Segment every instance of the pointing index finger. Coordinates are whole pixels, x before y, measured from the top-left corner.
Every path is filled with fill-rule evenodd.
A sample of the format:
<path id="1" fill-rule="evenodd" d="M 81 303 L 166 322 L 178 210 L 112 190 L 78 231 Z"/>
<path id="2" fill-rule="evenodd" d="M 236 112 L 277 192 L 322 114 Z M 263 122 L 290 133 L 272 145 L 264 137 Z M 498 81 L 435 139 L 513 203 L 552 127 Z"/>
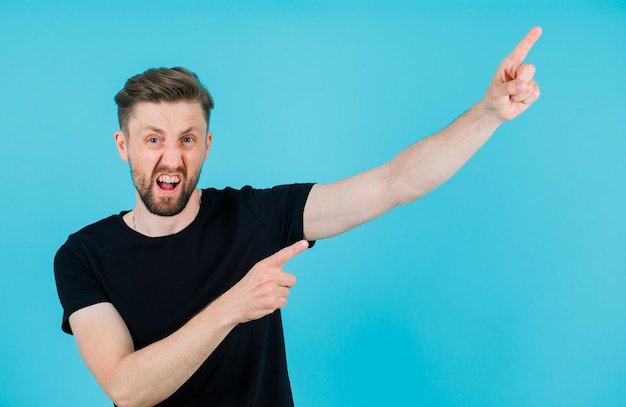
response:
<path id="1" fill-rule="evenodd" d="M 537 26 L 531 29 L 526 35 L 517 45 L 511 53 L 506 59 L 519 65 L 526 57 L 528 53 L 534 44 L 542 34 L 542 28 Z"/>
<path id="2" fill-rule="evenodd" d="M 266 259 L 268 261 L 273 264 L 281 267 L 298 254 L 301 253 L 307 249 L 309 245 L 306 240 L 301 240 L 289 246 L 284 248 L 274 254 Z"/>

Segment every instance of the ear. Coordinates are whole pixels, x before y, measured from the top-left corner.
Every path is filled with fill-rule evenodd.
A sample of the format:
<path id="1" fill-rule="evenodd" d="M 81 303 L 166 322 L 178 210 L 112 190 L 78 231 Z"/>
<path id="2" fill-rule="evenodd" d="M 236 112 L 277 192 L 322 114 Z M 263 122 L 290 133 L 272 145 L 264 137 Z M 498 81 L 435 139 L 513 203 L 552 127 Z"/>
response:
<path id="1" fill-rule="evenodd" d="M 123 131 L 120 130 L 115 132 L 114 137 L 118 152 L 120 156 L 123 161 L 127 162 L 129 161 L 128 156 L 128 152 L 127 139 Z"/>
<path id="2" fill-rule="evenodd" d="M 205 155 L 204 159 L 205 161 L 208 157 L 210 149 L 212 142 L 212 134 L 211 132 L 207 132 L 206 145 Z"/>

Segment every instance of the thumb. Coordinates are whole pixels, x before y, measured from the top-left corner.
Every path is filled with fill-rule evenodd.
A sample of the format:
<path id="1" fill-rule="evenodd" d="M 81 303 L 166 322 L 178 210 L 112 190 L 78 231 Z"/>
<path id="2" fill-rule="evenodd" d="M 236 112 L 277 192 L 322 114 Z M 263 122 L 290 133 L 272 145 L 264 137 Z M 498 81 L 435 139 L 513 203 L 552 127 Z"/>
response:
<path id="1" fill-rule="evenodd" d="M 494 99 L 498 99 L 516 95 L 528 91 L 528 84 L 532 79 L 536 70 L 535 66 L 531 64 L 523 64 L 513 67 L 508 67 L 502 64 L 499 68 L 493 78 L 491 86 L 491 95 Z"/>
<path id="2" fill-rule="evenodd" d="M 282 267 L 290 260 L 297 255 L 301 253 L 306 250 L 309 246 L 309 242 L 305 240 L 301 240 L 289 246 L 284 248 L 272 255 L 265 259 L 265 262 L 271 265 Z"/>
<path id="3" fill-rule="evenodd" d="M 527 81 L 520 79 L 515 79 L 505 82 L 496 82 L 492 84 L 491 91 L 491 97 L 494 99 L 499 99 L 511 97 L 519 94 L 527 92 L 529 85 Z"/>

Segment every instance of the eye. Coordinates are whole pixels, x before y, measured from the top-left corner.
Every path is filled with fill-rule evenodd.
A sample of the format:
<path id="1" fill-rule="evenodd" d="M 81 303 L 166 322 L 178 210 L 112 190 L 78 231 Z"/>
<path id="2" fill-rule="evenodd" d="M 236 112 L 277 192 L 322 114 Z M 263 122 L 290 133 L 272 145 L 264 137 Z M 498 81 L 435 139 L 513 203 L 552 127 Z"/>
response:
<path id="1" fill-rule="evenodd" d="M 156 137 L 149 137 L 146 139 L 147 143 L 151 144 L 155 144 L 159 142 L 158 138 Z"/>
<path id="2" fill-rule="evenodd" d="M 191 143 L 195 140 L 192 138 L 193 137 L 187 136 L 183 138 L 183 143 Z"/>

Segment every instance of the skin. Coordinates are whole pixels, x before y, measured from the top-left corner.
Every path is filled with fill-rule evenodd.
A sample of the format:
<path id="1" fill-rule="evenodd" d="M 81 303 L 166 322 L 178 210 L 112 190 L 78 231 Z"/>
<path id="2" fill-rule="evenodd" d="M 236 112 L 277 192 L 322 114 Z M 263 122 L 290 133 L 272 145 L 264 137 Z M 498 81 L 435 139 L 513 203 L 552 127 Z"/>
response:
<path id="1" fill-rule="evenodd" d="M 199 191 L 194 190 L 203 164 L 208 157 L 213 135 L 207 131 L 207 124 L 200 104 L 196 102 L 182 101 L 174 103 L 156 103 L 140 102 L 135 108 L 126 130 L 116 132 L 114 136 L 120 157 L 131 164 L 133 180 L 137 190 L 137 203 L 132 212 L 126 215 L 125 220 L 132 227 L 133 218 L 138 231 L 148 236 L 156 237 L 175 233 L 185 228 L 195 217 L 199 209 Z M 172 191 L 161 189 L 156 181 L 161 175 L 181 180 Z M 163 212 L 171 212 L 179 202 L 189 200 L 179 213 L 168 216 L 161 216 Z M 151 211 L 147 206 L 140 191 L 151 196 L 155 206 Z M 183 192 L 188 189 L 188 195 Z"/>
<path id="2" fill-rule="evenodd" d="M 284 271 L 285 264 L 309 246 L 304 239 L 259 262 L 232 288 L 207 306 L 181 328 L 169 336 L 138 351 L 134 350 L 132 339 L 122 318 L 111 303 L 101 303 L 81 309 L 70 316 L 70 323 L 83 359 L 109 397 L 119 406 L 151 406 L 167 398 L 187 380 L 235 326 L 265 316 L 286 305 L 290 289 L 295 283 L 295 276 Z M 399 205 L 415 200 L 439 186 L 456 173 L 492 135 L 499 125 L 520 115 L 539 97 L 540 90 L 533 78 L 535 67 L 522 62 L 542 31 L 535 26 L 499 66 L 482 100 L 443 130 L 408 147 L 384 165 L 335 183 L 314 185 L 304 209 L 304 229 L 306 240 L 317 240 L 337 235 L 374 218 Z M 178 232 L 191 223 L 199 211 L 199 194 L 193 182 L 209 152 L 212 138 L 206 127 L 199 104 L 187 102 L 170 103 L 139 103 L 128 125 L 128 135 L 121 131 L 115 133 L 115 141 L 122 159 L 130 162 L 137 189 L 147 191 L 153 195 L 157 204 L 166 209 L 182 198 L 181 184 L 172 191 L 161 190 L 155 180 L 162 175 L 177 177 L 184 183 L 193 183 L 193 191 L 188 202 L 178 214 L 162 216 L 149 211 L 138 193 L 137 206 L 124 218 L 128 225 L 133 227 L 133 215 L 137 231 L 148 236 L 162 236 Z"/>

